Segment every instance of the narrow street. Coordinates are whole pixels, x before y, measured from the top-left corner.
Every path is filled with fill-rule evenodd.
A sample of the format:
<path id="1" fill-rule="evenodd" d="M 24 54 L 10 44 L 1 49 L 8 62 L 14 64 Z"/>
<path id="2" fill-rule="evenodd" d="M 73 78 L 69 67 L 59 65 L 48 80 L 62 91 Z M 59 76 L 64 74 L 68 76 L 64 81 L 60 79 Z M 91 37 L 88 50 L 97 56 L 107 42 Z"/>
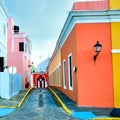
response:
<path id="1" fill-rule="evenodd" d="M 10 115 L 7 116 L 3 118 L 0 119 L 3 120 L 29 120 L 27 119 L 32 120 L 61 120 L 76 120 L 78 119 L 74 118 L 63 111 L 63 109 L 59 106 L 58 105 L 56 101 L 55 101 L 53 97 L 50 93 L 48 89 L 36 89 L 34 90 L 33 90 L 26 100 L 21 108 L 16 110 L 15 112 Z"/>

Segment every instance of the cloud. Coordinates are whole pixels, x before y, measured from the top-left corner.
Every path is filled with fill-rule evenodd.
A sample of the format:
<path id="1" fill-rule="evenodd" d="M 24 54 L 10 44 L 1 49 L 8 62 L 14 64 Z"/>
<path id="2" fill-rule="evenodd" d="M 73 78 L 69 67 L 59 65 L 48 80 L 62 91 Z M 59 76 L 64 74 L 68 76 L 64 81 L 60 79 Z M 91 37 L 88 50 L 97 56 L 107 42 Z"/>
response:
<path id="1" fill-rule="evenodd" d="M 73 2 L 77 0 L 5 0 L 10 16 L 14 19 L 14 23 L 19 26 L 20 26 L 20 31 L 23 32 L 25 31 L 28 35 L 30 39 L 32 42 L 32 61 L 36 63 L 40 60 L 39 58 L 41 55 L 43 60 L 46 57 L 48 57 L 48 54 L 51 55 L 54 49 L 56 43 L 59 37 L 59 36 L 69 12 L 71 10 Z"/>

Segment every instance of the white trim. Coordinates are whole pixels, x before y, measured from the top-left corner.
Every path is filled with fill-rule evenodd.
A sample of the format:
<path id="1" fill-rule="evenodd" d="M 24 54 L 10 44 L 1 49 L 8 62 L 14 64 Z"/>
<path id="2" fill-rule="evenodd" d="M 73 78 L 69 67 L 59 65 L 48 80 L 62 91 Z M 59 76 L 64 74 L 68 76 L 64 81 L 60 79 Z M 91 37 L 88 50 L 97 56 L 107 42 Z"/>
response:
<path id="1" fill-rule="evenodd" d="M 112 51 L 110 52 L 115 53 L 120 53 L 120 49 L 112 49 Z"/>
<path id="2" fill-rule="evenodd" d="M 66 74 L 67 76 L 66 71 L 66 60 L 64 58 L 63 63 L 63 86 L 65 90 L 66 88 L 66 81 L 67 83 L 66 78 Z M 65 65 L 65 66 L 64 67 L 64 65 Z"/>
<path id="3" fill-rule="evenodd" d="M 71 52 L 68 56 L 68 74 L 69 86 L 69 90 L 73 90 L 73 76 L 72 66 L 72 54 Z M 70 82 L 71 80 L 70 79 L 71 77 L 69 76 L 71 75 L 69 74 L 72 74 L 72 85 L 71 87 Z M 70 62 L 69 59 L 71 56 L 71 66 L 70 65 L 69 67 Z M 72 73 L 71 73 L 70 73 L 70 67 L 71 67 L 71 71 Z"/>
<path id="4" fill-rule="evenodd" d="M 14 33 L 14 39 L 17 38 L 25 38 L 26 40 L 27 34 L 24 32 L 20 33 Z"/>

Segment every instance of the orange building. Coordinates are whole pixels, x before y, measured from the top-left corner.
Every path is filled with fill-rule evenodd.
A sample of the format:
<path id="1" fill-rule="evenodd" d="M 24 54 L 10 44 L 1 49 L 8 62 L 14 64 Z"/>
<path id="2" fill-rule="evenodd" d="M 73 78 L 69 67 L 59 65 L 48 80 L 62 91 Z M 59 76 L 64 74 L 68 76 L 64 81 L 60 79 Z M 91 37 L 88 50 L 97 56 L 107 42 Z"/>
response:
<path id="1" fill-rule="evenodd" d="M 60 72 L 61 70 L 62 85 L 58 86 L 54 83 L 48 85 L 55 87 L 60 90 L 79 105 L 85 106 L 106 107 L 114 107 L 114 88 L 113 81 L 112 60 L 112 56 L 111 49 L 112 51 L 111 21 L 114 22 L 120 22 L 120 14 L 119 10 L 115 9 L 110 9 L 110 4 L 108 0 L 101 0 L 103 1 L 82 2 L 78 2 L 74 3 L 72 10 L 70 11 L 61 33 L 57 42 L 58 49 L 55 49 L 52 57 L 48 67 L 48 71 L 49 83 L 51 83 L 51 81 L 55 81 L 59 80 L 54 77 L 51 78 L 49 77 L 55 74 L 50 73 L 50 66 L 54 64 L 56 65 L 54 66 L 61 65 Z M 99 42 L 102 46 L 101 52 L 99 54 L 94 51 L 94 47 L 93 47 L 97 42 L 98 40 Z M 54 62 L 55 58 L 56 55 L 57 57 L 57 53 L 61 53 L 60 54 L 59 62 Z M 52 66 L 52 71 L 54 71 L 56 67 Z M 96 60 L 95 62 L 95 58 L 96 56 Z"/>

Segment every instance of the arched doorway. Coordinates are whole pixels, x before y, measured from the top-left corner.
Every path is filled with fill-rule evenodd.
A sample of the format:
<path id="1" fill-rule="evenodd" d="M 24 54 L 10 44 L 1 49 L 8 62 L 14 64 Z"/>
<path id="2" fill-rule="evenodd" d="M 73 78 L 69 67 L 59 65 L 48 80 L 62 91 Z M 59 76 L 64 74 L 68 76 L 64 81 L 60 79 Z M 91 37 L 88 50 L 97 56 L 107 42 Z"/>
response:
<path id="1" fill-rule="evenodd" d="M 48 86 L 46 74 L 38 74 L 35 78 L 36 83 L 35 81 L 36 85 L 36 88 L 46 88 Z"/>
<path id="2" fill-rule="evenodd" d="M 45 79 L 42 75 L 39 75 L 38 79 L 37 77 L 37 88 L 45 88 Z"/>

